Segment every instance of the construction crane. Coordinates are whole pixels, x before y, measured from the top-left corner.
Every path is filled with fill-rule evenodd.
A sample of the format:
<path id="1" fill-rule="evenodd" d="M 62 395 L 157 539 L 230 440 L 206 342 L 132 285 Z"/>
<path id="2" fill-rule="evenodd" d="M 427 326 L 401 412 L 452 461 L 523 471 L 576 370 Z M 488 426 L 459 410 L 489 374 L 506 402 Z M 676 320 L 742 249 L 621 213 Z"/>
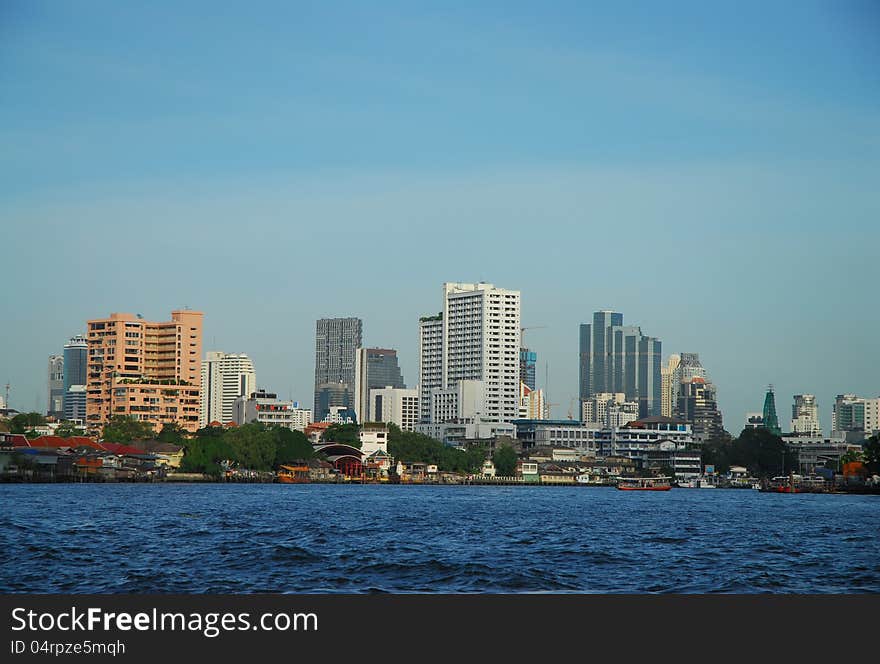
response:
<path id="1" fill-rule="evenodd" d="M 549 327 L 545 325 L 540 325 L 536 326 L 520 327 L 521 333 L 521 347 L 526 347 L 524 341 L 524 333 L 526 330 L 541 329 Z"/>

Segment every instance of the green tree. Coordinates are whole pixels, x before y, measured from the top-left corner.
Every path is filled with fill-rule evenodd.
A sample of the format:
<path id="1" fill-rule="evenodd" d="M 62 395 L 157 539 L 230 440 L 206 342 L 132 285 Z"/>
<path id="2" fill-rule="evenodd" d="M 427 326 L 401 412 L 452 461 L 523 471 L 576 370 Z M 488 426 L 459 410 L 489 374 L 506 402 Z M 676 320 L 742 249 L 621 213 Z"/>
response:
<path id="1" fill-rule="evenodd" d="M 479 469 L 486 457 L 485 447 L 475 447 L 462 451 L 419 433 L 402 430 L 393 423 L 389 423 L 388 451 L 396 460 L 411 462 L 422 462 L 436 464 L 441 471 L 467 473 L 475 472 Z"/>
<path id="2" fill-rule="evenodd" d="M 492 460 L 495 466 L 497 475 L 504 476 L 512 476 L 515 474 L 518 457 L 514 449 L 509 445 L 503 445 L 496 449 L 493 455 Z"/>
<path id="3" fill-rule="evenodd" d="M 137 420 L 129 416 L 122 416 L 117 415 L 111 417 L 109 421 L 103 426 L 102 439 L 108 442 L 112 442 L 126 444 L 136 440 L 148 440 L 154 438 L 154 432 L 152 424 L 149 422 Z"/>
<path id="4" fill-rule="evenodd" d="M 308 459 L 314 457 L 314 451 L 312 446 L 303 432 L 299 431 L 291 430 L 285 427 L 273 427 L 270 431 L 273 436 L 275 443 L 275 467 L 279 466 L 283 464 L 288 464 L 294 461 L 304 459 Z"/>
<path id="5" fill-rule="evenodd" d="M 788 449 L 781 438 L 764 427 L 744 429 L 738 438 L 732 442 L 727 452 L 730 465 L 738 465 L 746 467 L 751 474 L 757 477 L 767 477 L 797 471 L 797 452 Z"/>
<path id="6" fill-rule="evenodd" d="M 322 442 L 332 442 L 348 444 L 358 448 L 361 446 L 359 438 L 359 428 L 357 424 L 333 424 L 323 432 L 321 438 Z"/>
<path id="7" fill-rule="evenodd" d="M 255 422 L 246 424 L 230 429 L 224 434 L 223 439 L 229 446 L 232 452 L 232 459 L 238 463 L 241 467 L 253 470 L 269 470 L 274 467 L 276 454 L 276 444 L 274 435 L 263 424 Z"/>
<path id="8" fill-rule="evenodd" d="M 46 417 L 36 412 L 30 412 L 28 413 L 21 413 L 15 416 L 10 420 L 9 427 L 11 433 L 18 434 L 23 434 L 36 426 L 40 426 L 46 424 Z"/>
<path id="9" fill-rule="evenodd" d="M 181 472 L 203 473 L 218 477 L 222 472 L 220 462 L 226 460 L 232 460 L 233 451 L 222 436 L 206 436 L 187 441 L 185 445 L 185 454 L 181 464 Z"/>
<path id="10" fill-rule="evenodd" d="M 160 442 L 182 445 L 186 438 L 186 430 L 176 423 L 165 423 L 162 429 L 156 438 Z"/>
<path id="11" fill-rule="evenodd" d="M 867 469 L 872 474 L 880 474 L 880 435 L 875 434 L 863 443 L 863 454 Z"/>

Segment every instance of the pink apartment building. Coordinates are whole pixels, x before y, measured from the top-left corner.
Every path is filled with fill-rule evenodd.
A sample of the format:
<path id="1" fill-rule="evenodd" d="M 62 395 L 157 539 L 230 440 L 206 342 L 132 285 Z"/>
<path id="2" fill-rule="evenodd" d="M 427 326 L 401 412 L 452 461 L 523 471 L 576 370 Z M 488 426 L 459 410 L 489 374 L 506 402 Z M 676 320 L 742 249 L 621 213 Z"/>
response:
<path id="1" fill-rule="evenodd" d="M 112 313 L 108 318 L 88 320 L 88 376 L 86 417 L 89 428 L 100 428 L 112 415 L 123 415 L 152 423 L 157 434 L 165 423 L 175 423 L 189 431 L 197 431 L 199 424 L 203 313 L 189 310 L 172 311 L 170 322 L 149 322 L 134 314 Z"/>

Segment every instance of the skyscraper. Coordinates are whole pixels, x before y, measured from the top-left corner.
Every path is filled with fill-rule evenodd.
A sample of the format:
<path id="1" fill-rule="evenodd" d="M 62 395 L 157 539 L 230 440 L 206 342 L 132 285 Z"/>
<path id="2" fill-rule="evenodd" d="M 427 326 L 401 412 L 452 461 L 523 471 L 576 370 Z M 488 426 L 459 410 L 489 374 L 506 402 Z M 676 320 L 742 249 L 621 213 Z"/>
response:
<path id="1" fill-rule="evenodd" d="M 63 397 L 64 401 L 63 411 L 65 419 L 85 419 L 85 414 L 82 407 L 84 390 L 79 388 L 87 385 L 88 353 L 88 345 L 87 338 L 83 335 L 76 335 L 65 344 L 63 349 L 64 365 Z M 68 405 L 69 400 L 75 401 L 76 405 Z M 72 390 L 73 386 L 78 389 Z"/>
<path id="2" fill-rule="evenodd" d="M 443 288 L 443 310 L 440 316 L 420 319 L 420 352 L 421 408 L 420 420 L 432 423 L 431 394 L 436 390 L 454 390 L 461 381 L 477 381 L 481 382 L 480 419 L 485 422 L 510 422 L 518 417 L 520 386 L 520 292 L 502 289 L 486 283 L 444 283 Z"/>
<path id="3" fill-rule="evenodd" d="M 329 411 L 321 408 L 319 392 L 324 389 L 326 407 L 335 406 L 343 406 L 350 409 L 354 409 L 355 371 L 355 363 L 356 349 L 362 346 L 362 322 L 360 318 L 341 318 L 319 319 L 316 323 L 315 388 L 313 416 L 316 421 L 321 421 Z M 344 389 L 325 390 L 327 385 L 343 384 Z M 335 403 L 337 398 L 345 399 L 343 403 Z"/>
<path id="4" fill-rule="evenodd" d="M 50 355 L 48 361 L 48 372 L 47 377 L 48 399 L 47 414 L 52 417 L 61 418 L 63 414 L 64 380 L 64 360 L 63 356 L 57 355 Z"/>
<path id="5" fill-rule="evenodd" d="M 842 435 L 846 436 L 847 432 L 855 435 L 846 437 L 856 440 L 869 437 L 874 433 L 880 431 L 880 398 L 863 398 L 853 394 L 844 394 L 836 396 L 832 416 L 832 435 Z"/>
<path id="6" fill-rule="evenodd" d="M 206 355 L 201 368 L 201 394 L 199 427 L 204 427 L 215 421 L 225 425 L 233 420 L 235 400 L 241 397 L 248 399 L 257 389 L 256 375 L 252 361 L 246 354 L 230 354 L 211 350 Z"/>
<path id="7" fill-rule="evenodd" d="M 536 369 L 537 353 L 528 349 L 523 346 L 520 350 L 520 373 L 521 381 L 533 392 L 536 388 Z"/>
<path id="8" fill-rule="evenodd" d="M 153 424 L 157 432 L 167 423 L 172 423 L 194 432 L 199 426 L 203 312 L 188 310 L 171 311 L 171 322 L 151 322 L 129 313 L 112 313 L 108 318 L 88 320 L 88 372 L 86 418 L 89 428 L 101 427 L 114 415 L 128 416 Z"/>
<path id="9" fill-rule="evenodd" d="M 775 397 L 772 384 L 766 392 L 762 415 L 763 419 L 763 427 L 767 429 L 772 433 L 781 437 L 781 430 L 779 426 L 775 403 Z"/>
<path id="10" fill-rule="evenodd" d="M 690 378 L 683 379 L 679 385 L 679 392 L 675 417 L 691 423 L 693 428 L 693 436 L 696 443 L 704 443 L 710 440 L 716 440 L 726 436 L 727 432 L 723 428 L 722 413 L 718 410 L 715 386 L 704 377 L 695 376 Z"/>
<path id="11" fill-rule="evenodd" d="M 791 433 L 796 435 L 815 436 L 820 436 L 822 432 L 819 422 L 819 411 L 815 396 L 811 394 L 801 394 L 799 395 L 794 395 L 794 403 L 792 407 Z"/>
<path id="12" fill-rule="evenodd" d="M 628 401 L 638 401 L 640 416 L 661 415 L 662 401 L 661 358 L 661 343 L 659 339 L 643 335 L 639 326 L 623 326 L 623 314 L 610 311 L 594 312 L 592 324 L 580 325 L 579 390 L 581 402 L 594 394 L 624 392 Z"/>
<path id="13" fill-rule="evenodd" d="M 355 371 L 355 406 L 358 422 L 368 421 L 370 410 L 370 389 L 390 387 L 401 389 L 406 388 L 398 362 L 397 351 L 393 349 L 371 348 L 358 348 L 356 352 Z"/>
<path id="14" fill-rule="evenodd" d="M 666 365 L 661 367 L 661 415 L 667 417 L 672 417 L 677 407 L 677 382 L 676 371 L 680 362 L 680 356 L 676 354 L 671 354 Z"/>

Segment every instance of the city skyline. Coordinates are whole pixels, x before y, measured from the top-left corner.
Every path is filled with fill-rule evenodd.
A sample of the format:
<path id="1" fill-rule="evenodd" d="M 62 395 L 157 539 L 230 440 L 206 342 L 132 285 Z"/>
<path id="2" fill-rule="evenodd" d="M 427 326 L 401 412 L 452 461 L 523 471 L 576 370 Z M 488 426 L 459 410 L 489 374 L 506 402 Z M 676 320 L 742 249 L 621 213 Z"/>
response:
<path id="1" fill-rule="evenodd" d="M 728 7 L 673 2 L 661 13 L 642 8 L 559 6 L 548 12 L 520 5 L 493 9 L 462 4 L 432 11 L 409 6 L 311 8 L 273 6 L 271 23 L 257 12 L 176 8 L 173 27 L 160 7 L 46 5 L 10 3 L 0 47 L 4 91 L 0 190 L 8 323 L 0 328 L 0 385 L 11 384 L 10 405 L 25 411 L 45 408 L 47 360 L 91 318 L 134 310 L 155 321 L 186 305 L 205 312 L 204 348 L 249 353 L 264 387 L 308 405 L 312 391 L 314 324 L 321 317 L 356 316 L 364 320 L 365 344 L 397 349 L 404 376 L 418 376 L 418 317 L 435 310 L 438 283 L 490 281 L 522 292 L 522 320 L 529 348 L 538 354 L 537 387 L 547 387 L 554 417 L 563 417 L 578 394 L 577 328 L 599 310 L 617 310 L 663 342 L 663 353 L 697 352 L 710 371 L 727 430 L 738 433 L 748 412 L 760 412 L 766 385 L 775 384 L 783 427 L 794 394 L 814 394 L 827 433 L 836 394 L 879 395 L 878 313 L 869 297 L 880 236 L 880 169 L 877 10 L 869 5 L 803 2 L 794 8 L 747 2 Z M 266 297 L 253 286 L 293 297 Z M 146 283 L 135 266 L 151 270 Z"/>

